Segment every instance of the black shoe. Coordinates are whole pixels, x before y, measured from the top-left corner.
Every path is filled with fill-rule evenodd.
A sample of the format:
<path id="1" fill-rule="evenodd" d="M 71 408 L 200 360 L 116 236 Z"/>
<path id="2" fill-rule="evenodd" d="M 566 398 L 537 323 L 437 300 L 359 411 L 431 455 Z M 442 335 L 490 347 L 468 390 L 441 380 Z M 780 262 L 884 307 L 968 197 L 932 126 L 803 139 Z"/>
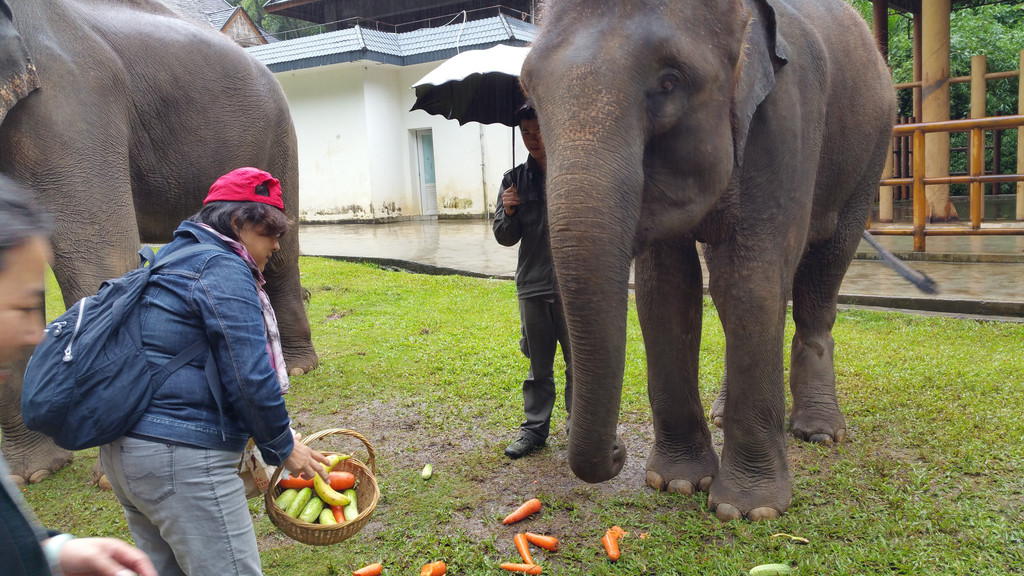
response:
<path id="1" fill-rule="evenodd" d="M 526 455 L 538 448 L 544 445 L 543 441 L 537 442 L 524 435 L 519 438 L 508 446 L 505 450 L 505 455 L 512 459 L 517 459 Z"/>

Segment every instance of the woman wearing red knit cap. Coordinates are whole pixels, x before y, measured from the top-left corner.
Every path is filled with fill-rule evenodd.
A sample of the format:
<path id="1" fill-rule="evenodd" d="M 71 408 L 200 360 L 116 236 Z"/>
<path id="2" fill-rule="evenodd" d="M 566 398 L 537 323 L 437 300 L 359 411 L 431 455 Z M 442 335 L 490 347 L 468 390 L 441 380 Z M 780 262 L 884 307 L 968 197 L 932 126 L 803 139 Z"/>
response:
<path id="1" fill-rule="evenodd" d="M 251 436 L 267 464 L 282 465 L 295 474 L 323 476 L 326 457 L 294 439 L 282 394 L 287 391 L 288 383 L 276 319 L 263 288 L 263 270 L 291 224 L 285 212 L 279 181 L 267 172 L 246 166 L 229 172 L 214 182 L 201 210 L 178 227 L 171 242 L 160 250 L 156 259 L 198 243 L 209 249 L 191 253 L 154 272 L 142 299 L 142 340 L 152 366 L 160 366 L 196 342 L 205 341 L 209 349 L 170 375 L 154 396 L 143 417 L 124 437 L 100 448 L 100 461 L 123 508 L 136 545 L 149 554 L 161 576 L 213 574 L 257 576 L 263 573 L 238 463 Z M 219 383 L 207 378 L 206 369 L 217 375 Z"/>

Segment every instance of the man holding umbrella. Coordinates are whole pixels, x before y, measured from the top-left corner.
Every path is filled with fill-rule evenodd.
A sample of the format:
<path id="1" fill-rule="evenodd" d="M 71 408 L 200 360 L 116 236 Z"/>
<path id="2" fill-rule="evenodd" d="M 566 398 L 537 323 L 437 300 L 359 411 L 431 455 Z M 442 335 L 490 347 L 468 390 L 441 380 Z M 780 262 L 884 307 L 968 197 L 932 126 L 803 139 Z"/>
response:
<path id="1" fill-rule="evenodd" d="M 530 369 L 523 385 L 525 421 L 521 424 L 519 437 L 505 449 L 505 455 L 514 459 L 521 457 L 544 445 L 549 434 L 551 416 L 555 401 L 554 362 L 557 347 L 560 342 L 566 367 L 565 403 L 567 413 L 571 413 L 572 377 L 571 353 L 561 303 L 553 270 L 548 228 L 545 185 L 546 155 L 535 110 L 528 101 L 516 114 L 524 144 L 529 153 L 527 160 L 506 173 L 502 182 L 502 191 L 498 198 L 493 228 L 496 240 L 505 247 L 519 243 L 518 261 L 515 276 L 521 320 L 521 350 L 530 361 Z"/>

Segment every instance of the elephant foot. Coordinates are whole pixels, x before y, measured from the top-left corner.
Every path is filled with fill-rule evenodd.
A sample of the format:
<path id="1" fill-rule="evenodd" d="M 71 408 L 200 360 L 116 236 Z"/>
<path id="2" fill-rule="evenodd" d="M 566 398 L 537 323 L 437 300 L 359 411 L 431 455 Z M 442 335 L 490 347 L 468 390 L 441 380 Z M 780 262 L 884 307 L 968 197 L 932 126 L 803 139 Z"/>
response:
<path id="1" fill-rule="evenodd" d="M 310 346 L 297 348 L 287 347 L 283 347 L 283 353 L 289 375 L 294 376 L 300 375 L 311 372 L 318 366 L 318 357 L 314 349 Z"/>
<path id="2" fill-rule="evenodd" d="M 718 470 L 718 458 L 713 449 L 709 444 L 702 451 L 700 456 L 692 459 L 684 459 L 677 456 L 668 456 L 655 449 L 647 461 L 646 484 L 655 490 L 672 492 L 685 495 L 691 495 L 699 491 L 704 492 L 708 491 Z"/>
<path id="3" fill-rule="evenodd" d="M 831 407 L 812 409 L 802 408 L 794 404 L 790 420 L 790 428 L 794 436 L 801 440 L 830 446 L 834 443 L 840 443 L 845 440 L 846 432 L 846 424 L 845 420 L 836 403 Z"/>
<path id="4" fill-rule="evenodd" d="M 42 441 L 32 444 L 33 448 L 26 452 L 21 452 L 20 447 L 12 448 L 5 442 L 4 451 L 11 473 L 11 479 L 19 486 L 41 482 L 71 462 L 74 454 L 57 446 L 47 437 L 43 437 Z"/>
<path id="5" fill-rule="evenodd" d="M 97 460 L 93 467 L 92 476 L 92 480 L 94 485 L 103 490 L 111 490 L 112 488 L 99 460 Z"/>
<path id="6" fill-rule="evenodd" d="M 781 449 L 774 451 L 774 458 L 768 458 L 764 466 L 758 465 L 749 465 L 744 462 L 729 461 L 729 456 L 723 454 L 722 468 L 709 488 L 708 507 L 722 522 L 744 518 L 751 521 L 769 520 L 778 518 L 789 508 L 792 498 L 792 487 L 785 458 L 785 442 L 778 442 Z"/>
<path id="7" fill-rule="evenodd" d="M 726 395 L 724 388 L 713 402 L 709 411 L 709 420 L 718 428 L 724 428 L 725 406 Z"/>

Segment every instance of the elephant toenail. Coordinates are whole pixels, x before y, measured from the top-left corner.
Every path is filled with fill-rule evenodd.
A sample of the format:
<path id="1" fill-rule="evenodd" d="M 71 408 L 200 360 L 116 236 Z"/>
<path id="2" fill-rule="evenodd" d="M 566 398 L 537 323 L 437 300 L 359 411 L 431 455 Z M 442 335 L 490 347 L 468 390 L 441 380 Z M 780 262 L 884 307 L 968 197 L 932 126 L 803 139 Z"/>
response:
<path id="1" fill-rule="evenodd" d="M 654 489 L 659 491 L 663 491 L 666 489 L 665 482 L 662 476 L 656 472 L 652 471 L 647 471 L 646 478 L 646 484 Z"/>
<path id="2" fill-rule="evenodd" d="M 720 521 L 725 522 L 733 520 L 741 519 L 743 516 L 738 508 L 730 504 L 721 503 L 715 509 L 716 516 Z"/>
<path id="3" fill-rule="evenodd" d="M 713 476 L 704 476 L 700 481 L 698 485 L 698 490 L 706 493 L 709 489 L 713 480 Z"/>
<path id="4" fill-rule="evenodd" d="M 300 376 L 302 375 L 306 372 L 301 368 L 295 367 L 297 368 L 292 368 L 289 372 L 289 376 Z"/>
<path id="5" fill-rule="evenodd" d="M 845 440 L 846 434 L 846 430 L 845 429 L 841 429 L 836 432 L 835 438 L 835 442 L 840 443 L 844 442 Z"/>
<path id="6" fill-rule="evenodd" d="M 831 435 L 823 433 L 819 433 L 810 436 L 810 442 L 821 444 L 825 446 L 831 446 L 833 443 L 833 439 Z"/>
<path id="7" fill-rule="evenodd" d="M 773 520 L 780 517 L 780 513 L 772 507 L 759 507 L 752 510 L 747 514 L 747 518 L 751 521 Z"/>
<path id="8" fill-rule="evenodd" d="M 713 418 L 713 423 L 715 427 L 719 428 L 723 428 L 724 424 L 724 418 L 720 416 L 717 416 Z"/>
<path id="9" fill-rule="evenodd" d="M 28 480 L 30 484 L 34 484 L 42 481 L 46 479 L 51 476 L 51 471 L 47 470 L 40 470 L 35 472 L 30 476 Z"/>
<path id="10" fill-rule="evenodd" d="M 669 482 L 668 491 L 686 495 L 691 495 L 695 493 L 694 485 L 686 479 L 676 479 Z"/>

